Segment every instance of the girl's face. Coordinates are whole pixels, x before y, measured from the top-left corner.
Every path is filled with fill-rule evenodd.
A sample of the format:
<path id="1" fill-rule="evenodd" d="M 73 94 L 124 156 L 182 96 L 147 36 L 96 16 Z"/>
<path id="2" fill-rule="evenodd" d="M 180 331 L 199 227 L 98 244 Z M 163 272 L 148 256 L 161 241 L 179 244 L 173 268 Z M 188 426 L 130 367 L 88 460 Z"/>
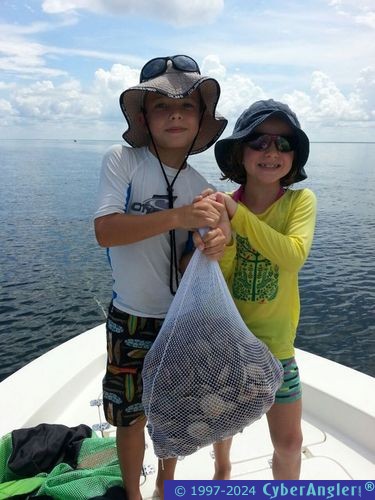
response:
<path id="1" fill-rule="evenodd" d="M 188 149 L 191 145 L 199 129 L 200 109 L 200 94 L 196 91 L 184 98 L 178 99 L 169 98 L 157 93 L 148 93 L 145 102 L 145 107 L 148 123 L 155 143 L 160 150 Z"/>
<path id="2" fill-rule="evenodd" d="M 294 155 L 294 151 L 286 152 L 282 152 L 277 149 L 274 139 L 266 149 L 258 151 L 245 144 L 243 155 L 243 163 L 247 176 L 247 180 L 253 184 L 264 185 L 280 185 L 280 180 L 291 171 Z M 272 135 L 285 137 L 289 137 L 293 136 L 293 130 L 287 123 L 280 119 L 275 118 L 271 118 L 266 120 L 254 130 L 254 133 Z"/>

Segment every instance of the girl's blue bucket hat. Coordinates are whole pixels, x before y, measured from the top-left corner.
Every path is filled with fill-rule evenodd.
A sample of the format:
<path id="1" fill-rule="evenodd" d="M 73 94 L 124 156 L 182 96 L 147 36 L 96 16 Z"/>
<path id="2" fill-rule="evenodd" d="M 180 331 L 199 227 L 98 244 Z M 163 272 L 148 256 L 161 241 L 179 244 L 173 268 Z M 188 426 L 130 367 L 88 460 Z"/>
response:
<path id="1" fill-rule="evenodd" d="M 304 168 L 309 155 L 309 140 L 306 134 L 301 128 L 299 121 L 295 113 L 286 104 L 270 99 L 268 100 L 261 100 L 254 103 L 241 114 L 234 127 L 232 135 L 216 142 L 215 147 L 215 156 L 218 164 L 225 177 L 240 183 L 236 174 L 236 168 L 238 171 L 238 165 L 233 165 L 233 159 L 232 148 L 236 142 L 246 142 L 247 139 L 263 121 L 271 117 L 279 118 L 287 122 L 291 127 L 298 141 L 297 147 L 294 153 L 294 157 L 292 169 L 294 170 L 293 182 L 298 182 L 307 178 Z"/>

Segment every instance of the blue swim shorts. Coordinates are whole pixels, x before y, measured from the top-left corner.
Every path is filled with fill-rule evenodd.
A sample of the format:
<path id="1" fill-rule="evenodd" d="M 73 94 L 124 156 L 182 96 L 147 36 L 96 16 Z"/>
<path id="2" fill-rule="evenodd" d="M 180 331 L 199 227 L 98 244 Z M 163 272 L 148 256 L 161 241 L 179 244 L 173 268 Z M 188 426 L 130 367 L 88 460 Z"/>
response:
<path id="1" fill-rule="evenodd" d="M 275 403 L 290 403 L 299 400 L 302 396 L 302 389 L 300 380 L 298 367 L 294 357 L 283 360 L 279 360 L 282 364 L 284 371 L 284 379 L 282 385 L 277 392 L 275 398 Z"/>

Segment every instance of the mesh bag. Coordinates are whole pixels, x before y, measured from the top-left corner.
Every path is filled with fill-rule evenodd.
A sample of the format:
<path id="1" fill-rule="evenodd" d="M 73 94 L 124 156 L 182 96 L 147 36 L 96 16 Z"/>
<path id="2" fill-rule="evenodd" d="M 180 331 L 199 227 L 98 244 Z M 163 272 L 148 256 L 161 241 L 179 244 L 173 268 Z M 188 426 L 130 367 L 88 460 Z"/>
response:
<path id="1" fill-rule="evenodd" d="M 232 436 L 262 416 L 273 404 L 276 392 L 283 380 L 282 364 L 271 354 L 266 345 L 250 332 L 241 317 L 234 303 L 217 262 L 211 261 L 196 249 L 185 273 L 156 340 L 146 356 L 143 369 L 143 403 L 148 422 L 148 431 L 153 442 L 155 454 L 160 458 L 166 458 L 189 455 L 199 448 Z"/>
<path id="2" fill-rule="evenodd" d="M 8 466 L 8 461 L 10 456 L 12 452 L 12 437 L 10 432 L 1 437 L 0 442 L 0 483 L 7 482 L 13 480 L 20 479 Z"/>
<path id="3" fill-rule="evenodd" d="M 65 463 L 58 464 L 48 475 L 44 483 L 36 496 L 48 495 L 55 499 L 62 500 L 87 500 L 100 495 L 104 495 L 110 487 L 122 485 L 122 479 L 117 455 L 115 438 L 96 438 L 94 437 L 83 440 L 79 454 L 76 469 Z"/>
<path id="4" fill-rule="evenodd" d="M 104 494 L 111 488 L 117 486 L 122 486 L 122 478 L 118 460 L 115 438 L 108 438 L 94 437 L 83 439 L 78 456 L 76 469 L 66 463 L 61 462 L 48 473 L 41 473 L 35 476 L 24 479 L 12 472 L 7 465 L 12 449 L 12 437 L 10 433 L 0 439 L 0 464 L 1 468 L 0 483 L 0 499 L 12 497 L 4 492 L 10 492 L 12 488 L 19 493 L 29 493 L 37 488 L 37 492 L 33 494 L 30 498 L 47 495 L 55 500 L 88 500 Z"/>

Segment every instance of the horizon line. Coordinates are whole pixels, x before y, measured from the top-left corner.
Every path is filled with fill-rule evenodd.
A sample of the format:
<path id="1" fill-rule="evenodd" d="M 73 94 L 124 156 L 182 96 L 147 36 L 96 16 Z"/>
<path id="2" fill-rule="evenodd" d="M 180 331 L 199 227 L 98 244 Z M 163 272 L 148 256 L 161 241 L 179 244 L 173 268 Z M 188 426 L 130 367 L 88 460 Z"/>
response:
<path id="1" fill-rule="evenodd" d="M 121 139 L 81 139 L 69 138 L 65 139 L 55 138 L 0 138 L 0 141 L 62 141 L 66 142 L 71 141 L 76 143 L 81 142 L 97 141 L 106 142 L 111 142 L 116 143 Z M 315 140 L 308 141 L 312 144 L 370 144 L 374 144 L 375 141 L 345 141 L 329 140 L 327 141 Z"/>

